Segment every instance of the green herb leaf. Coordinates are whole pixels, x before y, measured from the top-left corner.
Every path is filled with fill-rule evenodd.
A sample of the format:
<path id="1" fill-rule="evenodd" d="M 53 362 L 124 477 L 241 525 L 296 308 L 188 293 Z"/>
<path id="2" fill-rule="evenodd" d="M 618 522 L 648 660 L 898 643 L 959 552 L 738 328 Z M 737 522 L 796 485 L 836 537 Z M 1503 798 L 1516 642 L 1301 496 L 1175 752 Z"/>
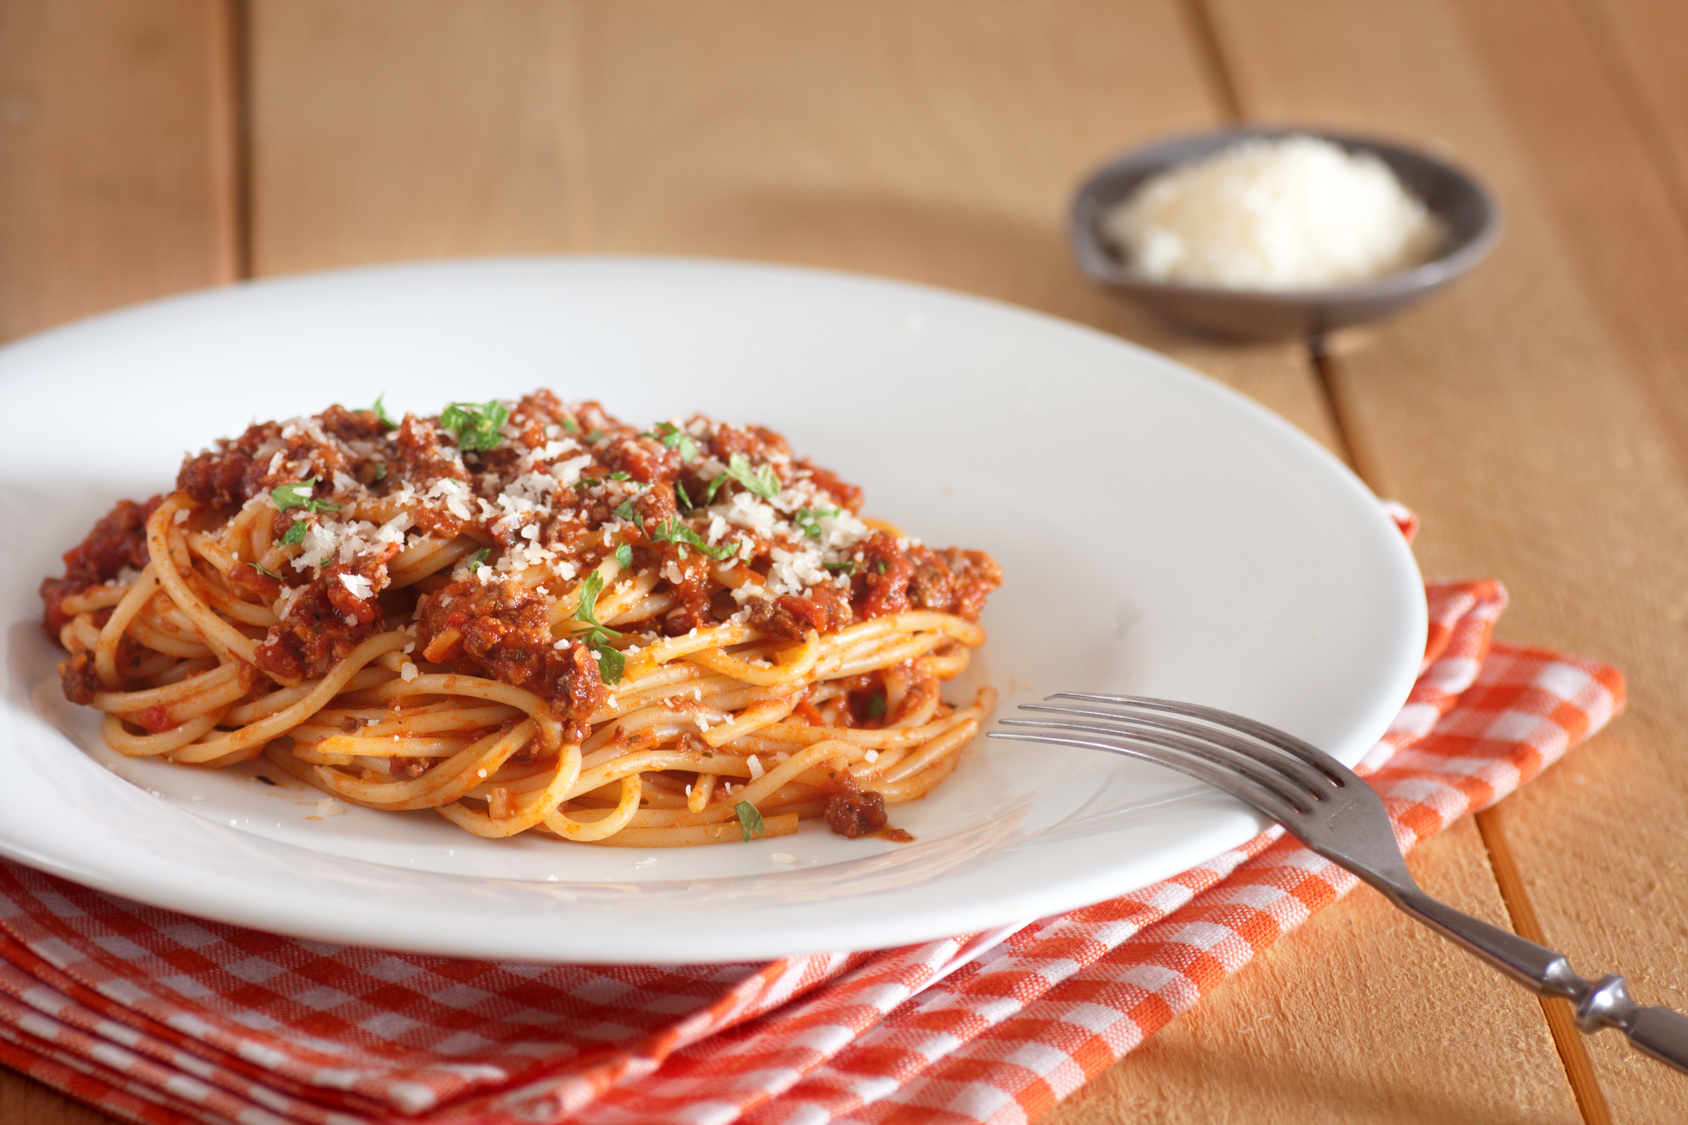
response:
<path id="1" fill-rule="evenodd" d="M 635 511 L 631 497 L 615 508 L 612 514 L 623 521 L 633 523 L 643 532 L 644 528 L 642 516 Z"/>
<path id="2" fill-rule="evenodd" d="M 373 479 L 377 482 L 384 480 L 388 474 L 388 468 L 386 462 L 375 462 Z"/>
<path id="3" fill-rule="evenodd" d="M 296 545 L 302 543 L 304 539 L 309 526 L 308 520 L 298 519 L 291 524 L 281 540 L 281 544 L 285 546 Z"/>
<path id="4" fill-rule="evenodd" d="M 278 581 L 282 580 L 282 576 L 272 571 L 255 561 L 252 561 L 247 564 L 267 577 Z"/>
<path id="5" fill-rule="evenodd" d="M 464 451 L 486 451 L 496 448 L 502 441 L 500 429 L 508 419 L 509 409 L 496 399 L 481 403 L 452 403 L 440 415 L 440 426 L 455 434 L 460 449 Z"/>
<path id="6" fill-rule="evenodd" d="M 675 480 L 674 487 L 678 506 L 683 510 L 694 510 L 699 506 L 692 502 L 682 482 Z"/>
<path id="7" fill-rule="evenodd" d="M 766 833 L 765 821 L 754 805 L 747 801 L 740 801 L 735 806 L 735 812 L 741 828 L 741 833 L 745 842 L 749 842 L 754 838 L 762 836 Z"/>
<path id="8" fill-rule="evenodd" d="M 627 569 L 631 568 L 633 559 L 632 547 L 626 543 L 622 543 L 616 548 L 615 555 L 617 562 L 623 569 Z"/>
<path id="9" fill-rule="evenodd" d="M 371 408 L 384 428 L 390 429 L 397 428 L 397 424 L 388 414 L 384 406 L 384 391 L 375 401 Z"/>
<path id="10" fill-rule="evenodd" d="M 576 638 L 597 655 L 600 681 L 609 686 L 614 686 L 621 681 L 626 656 L 609 644 L 610 639 L 622 636 L 619 632 L 603 625 L 596 618 L 595 602 L 603 587 L 603 578 L 599 572 L 593 570 L 582 583 L 579 603 L 573 616 L 575 620 L 585 623 L 588 628 L 576 634 Z"/>
<path id="11" fill-rule="evenodd" d="M 673 424 L 664 422 L 656 424 L 651 432 L 641 436 L 648 436 L 660 441 L 663 446 L 670 449 L 677 449 L 681 456 L 683 462 L 690 463 L 698 458 L 698 449 L 695 441 L 685 432 Z"/>
<path id="12" fill-rule="evenodd" d="M 681 548 L 681 557 L 684 558 L 684 546 L 691 546 L 710 558 L 720 561 L 734 556 L 738 550 L 737 543 L 727 543 L 712 547 L 690 527 L 677 517 L 668 517 L 649 533 L 652 541 L 669 542 Z"/>
<path id="13" fill-rule="evenodd" d="M 617 638 L 621 636 L 619 632 L 604 625 L 597 620 L 595 603 L 604 586 L 601 572 L 593 571 L 582 581 L 579 602 L 572 618 L 590 626 L 577 635 L 585 638 L 589 645 L 602 644 L 607 638 Z"/>
<path id="14" fill-rule="evenodd" d="M 560 419 L 560 423 L 565 430 L 572 434 L 579 433 L 579 425 L 571 418 L 565 416 Z"/>
<path id="15" fill-rule="evenodd" d="M 469 566 L 471 570 L 475 570 L 486 563 L 490 556 L 490 547 L 483 547 L 472 556 L 469 562 Z"/>
<path id="16" fill-rule="evenodd" d="M 885 574 L 887 570 L 887 565 L 885 560 L 881 558 L 874 561 L 874 570 L 879 574 Z"/>
<path id="17" fill-rule="evenodd" d="M 712 502 L 715 494 L 725 481 L 731 479 L 756 495 L 768 498 L 777 495 L 781 488 L 780 480 L 770 465 L 764 464 L 753 468 L 744 454 L 734 452 L 730 457 L 726 470 L 711 482 L 706 493 L 705 504 Z"/>
<path id="18" fill-rule="evenodd" d="M 885 694 L 881 691 L 875 694 L 868 703 L 867 712 L 868 717 L 881 717 L 887 713 L 887 702 Z"/>
<path id="19" fill-rule="evenodd" d="M 617 686 L 621 680 L 624 672 L 625 654 L 605 643 L 588 644 L 598 657 L 598 669 L 601 682 L 608 686 Z"/>
<path id="20" fill-rule="evenodd" d="M 292 484 L 280 486 L 271 491 L 271 497 L 279 510 L 285 511 L 295 508 L 304 508 L 307 512 L 334 511 L 340 510 L 340 505 L 314 499 L 311 494 L 319 478 L 315 476 L 303 481 Z"/>
<path id="21" fill-rule="evenodd" d="M 836 506 L 816 509 L 804 508 L 798 510 L 794 517 L 794 525 L 807 537 L 819 539 L 822 531 L 818 521 L 822 518 L 838 516 L 843 509 Z"/>
<path id="22" fill-rule="evenodd" d="M 845 560 L 843 561 L 837 561 L 823 562 L 823 567 L 828 570 L 841 571 L 845 573 L 853 575 L 859 567 L 860 564 L 854 560 Z"/>
<path id="23" fill-rule="evenodd" d="M 600 442 L 607 436 L 604 431 L 594 428 L 585 435 L 585 440 L 590 443 L 596 443 Z"/>

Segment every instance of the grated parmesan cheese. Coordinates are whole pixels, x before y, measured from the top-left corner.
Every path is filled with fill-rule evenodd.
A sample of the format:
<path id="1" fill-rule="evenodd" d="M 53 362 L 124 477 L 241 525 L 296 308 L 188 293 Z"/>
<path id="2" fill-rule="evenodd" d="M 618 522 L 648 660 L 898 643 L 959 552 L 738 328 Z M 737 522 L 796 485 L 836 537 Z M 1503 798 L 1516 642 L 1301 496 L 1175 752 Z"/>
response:
<path id="1" fill-rule="evenodd" d="M 1329 141 L 1307 136 L 1251 140 L 1149 178 L 1103 222 L 1103 231 L 1132 268 L 1150 279 L 1242 289 L 1293 290 L 1362 282 L 1424 262 L 1445 239 L 1445 228 L 1420 201 L 1408 193 L 1388 166 L 1372 153 L 1350 153 Z"/>

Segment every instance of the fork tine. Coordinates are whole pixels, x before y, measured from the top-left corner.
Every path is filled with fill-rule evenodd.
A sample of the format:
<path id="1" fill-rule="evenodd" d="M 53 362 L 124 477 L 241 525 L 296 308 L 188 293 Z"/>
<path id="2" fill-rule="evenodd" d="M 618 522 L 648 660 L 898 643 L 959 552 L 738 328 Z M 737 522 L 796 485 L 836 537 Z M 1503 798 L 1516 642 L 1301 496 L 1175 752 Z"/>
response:
<path id="1" fill-rule="evenodd" d="M 1256 768 L 1266 770 L 1273 781 L 1261 781 L 1279 788 L 1287 784 L 1294 792 L 1299 804 L 1325 799 L 1341 782 L 1333 779 L 1328 770 L 1322 770 L 1296 756 L 1286 754 L 1277 740 L 1269 740 L 1258 734 L 1191 718 L 1179 712 L 1170 713 L 1152 708 L 1135 709 L 1136 699 L 1114 697 L 1107 702 L 1118 709 L 1110 710 L 1034 704 L 1021 705 L 1021 710 L 1083 717 L 1136 730 L 1151 729 L 1172 731 L 1219 747 L 1251 763 L 1245 767 L 1253 776 Z M 1068 693 L 1048 697 L 1049 701 L 1074 697 Z"/>
<path id="2" fill-rule="evenodd" d="M 1324 751 L 1286 732 L 1245 716 L 1198 704 L 1152 697 L 1063 692 L 1047 697 L 1047 700 L 1072 699 L 1184 716 L 1240 732 L 1265 743 L 1291 759 L 1304 763 L 1338 786 L 1350 785 L 1356 778 L 1351 771 Z"/>
<path id="3" fill-rule="evenodd" d="M 1235 760 L 1221 759 L 1209 744 L 1164 731 L 1111 729 L 1050 720 L 1002 719 L 998 725 L 1013 730 L 992 730 L 988 736 L 1108 751 L 1169 767 L 1232 795 L 1272 819 L 1285 822 L 1300 817 L 1306 810 L 1279 789 L 1235 768 Z"/>

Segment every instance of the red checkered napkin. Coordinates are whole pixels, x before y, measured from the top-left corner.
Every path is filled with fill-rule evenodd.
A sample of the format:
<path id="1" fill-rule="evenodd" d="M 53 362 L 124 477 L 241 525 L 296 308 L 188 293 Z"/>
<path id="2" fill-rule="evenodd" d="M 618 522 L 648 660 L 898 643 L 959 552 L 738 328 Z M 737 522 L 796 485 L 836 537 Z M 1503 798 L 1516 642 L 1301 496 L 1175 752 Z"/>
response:
<path id="1" fill-rule="evenodd" d="M 1010 930 L 873 953 L 794 958 L 769 964 L 593 967 L 471 962 L 291 940 L 150 908 L 0 863 L 0 1061 L 117 1116 L 139 1122 L 323 1123 L 628 1123 L 1017 1122 L 1036 1118 L 1357 881 L 1274 829 L 1179 876 L 1115 900 Z M 1404 849 L 1510 792 L 1601 726 L 1623 705 L 1621 675 L 1594 662 L 1490 642 L 1505 593 L 1491 581 L 1429 587 L 1431 625 L 1422 673 L 1404 709 L 1361 768 L 1384 795 Z"/>

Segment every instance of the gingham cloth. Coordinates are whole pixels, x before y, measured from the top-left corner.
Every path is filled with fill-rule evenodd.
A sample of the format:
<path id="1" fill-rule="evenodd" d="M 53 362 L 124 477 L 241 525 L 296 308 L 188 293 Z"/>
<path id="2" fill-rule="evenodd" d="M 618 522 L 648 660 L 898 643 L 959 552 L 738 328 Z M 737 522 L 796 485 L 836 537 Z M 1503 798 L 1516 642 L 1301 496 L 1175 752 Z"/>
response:
<path id="1" fill-rule="evenodd" d="M 1287 932 L 1355 886 L 1355 878 L 1273 830 L 1180 876 L 1114 900 L 1010 930 L 873 953 L 804 957 L 764 964 L 597 967 L 474 962 L 296 941 L 155 909 L 0 863 L 0 1060 L 115 1116 L 139 1122 L 344 1123 L 619 1123 L 1026 1122 L 1133 1048 Z M 1429 586 L 1431 625 L 1421 676 L 1396 721 L 1360 767 L 1384 796 L 1405 849 L 1466 813 L 1500 799 L 1601 726 L 1623 705 L 1623 679 L 1609 666 L 1490 641 L 1505 595 L 1493 581 Z"/>

